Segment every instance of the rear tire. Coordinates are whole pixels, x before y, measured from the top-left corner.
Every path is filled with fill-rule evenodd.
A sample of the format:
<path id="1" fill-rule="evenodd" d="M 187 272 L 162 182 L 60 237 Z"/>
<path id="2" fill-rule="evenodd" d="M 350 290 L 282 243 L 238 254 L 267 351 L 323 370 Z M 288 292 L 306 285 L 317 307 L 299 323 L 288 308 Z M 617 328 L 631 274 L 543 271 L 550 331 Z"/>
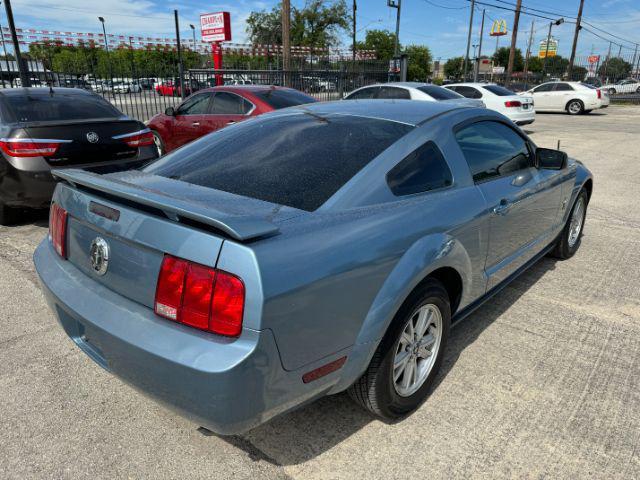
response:
<path id="1" fill-rule="evenodd" d="M 609 95 L 615 95 L 617 92 L 614 88 L 610 88 L 608 91 Z"/>
<path id="2" fill-rule="evenodd" d="M 10 207 L 9 207 L 0 200 L 0 225 L 9 225 L 15 222 L 15 211 Z"/>
<path id="3" fill-rule="evenodd" d="M 551 254 L 551 256 L 564 260 L 573 256 L 580 246 L 585 222 L 588 202 L 588 196 L 584 188 L 579 194 L 572 208 L 571 212 Z"/>
<path id="4" fill-rule="evenodd" d="M 576 99 L 569 101 L 566 107 L 566 111 L 571 115 L 578 115 L 583 113 L 584 111 L 584 105 L 582 101 Z"/>
<path id="5" fill-rule="evenodd" d="M 448 294 L 440 282 L 434 279 L 429 279 L 409 296 L 394 318 L 389 328 L 377 349 L 365 373 L 347 390 L 354 401 L 375 415 L 390 420 L 402 417 L 416 409 L 427 398 L 441 365 L 449 334 L 451 313 Z"/>

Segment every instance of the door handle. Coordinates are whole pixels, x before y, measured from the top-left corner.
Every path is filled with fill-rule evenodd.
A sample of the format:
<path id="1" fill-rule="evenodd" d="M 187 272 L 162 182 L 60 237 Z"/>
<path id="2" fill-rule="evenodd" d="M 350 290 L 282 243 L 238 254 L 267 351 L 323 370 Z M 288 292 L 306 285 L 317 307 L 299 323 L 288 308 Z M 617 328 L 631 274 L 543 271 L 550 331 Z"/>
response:
<path id="1" fill-rule="evenodd" d="M 198 126 L 201 124 L 198 122 L 194 122 L 193 121 L 192 126 Z"/>
<path id="2" fill-rule="evenodd" d="M 511 207 L 511 204 L 505 199 L 501 199 L 499 204 L 493 208 L 493 213 L 497 215 L 504 215 L 508 212 Z"/>

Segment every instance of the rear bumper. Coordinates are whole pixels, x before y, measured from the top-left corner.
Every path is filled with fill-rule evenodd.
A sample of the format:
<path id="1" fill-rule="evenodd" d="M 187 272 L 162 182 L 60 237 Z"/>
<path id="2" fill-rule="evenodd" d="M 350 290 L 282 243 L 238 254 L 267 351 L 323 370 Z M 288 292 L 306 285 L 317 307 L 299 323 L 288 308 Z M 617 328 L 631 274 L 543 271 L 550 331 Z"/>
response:
<path id="1" fill-rule="evenodd" d="M 531 109 L 530 111 L 518 112 L 508 112 L 504 114 L 517 125 L 525 125 L 533 123 L 535 120 L 535 110 Z"/>
<path id="2" fill-rule="evenodd" d="M 243 433 L 276 415 L 324 394 L 338 381 L 333 374 L 310 384 L 303 384 L 300 372 L 288 372 L 283 369 L 273 335 L 270 330 L 255 331 L 245 328 L 238 339 L 231 339 L 206 333 L 159 318 L 150 309 L 128 299 L 97 283 L 68 262 L 60 259 L 46 238 L 34 252 L 34 261 L 47 301 L 67 335 L 91 358 L 102 367 L 154 399 L 213 431 L 223 435 Z"/>

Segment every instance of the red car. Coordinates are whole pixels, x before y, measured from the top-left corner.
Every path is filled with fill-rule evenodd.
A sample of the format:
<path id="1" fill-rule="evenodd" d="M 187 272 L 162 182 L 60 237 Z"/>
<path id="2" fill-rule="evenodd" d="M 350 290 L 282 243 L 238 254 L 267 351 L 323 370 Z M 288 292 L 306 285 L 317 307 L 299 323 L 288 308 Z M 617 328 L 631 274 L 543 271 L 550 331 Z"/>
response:
<path id="1" fill-rule="evenodd" d="M 180 96 L 181 91 L 178 79 L 168 80 L 157 85 L 155 88 L 156 93 L 161 96 Z M 204 88 L 204 85 L 194 80 L 185 79 L 183 82 L 185 89 L 186 95 L 189 95 L 202 88 Z"/>
<path id="2" fill-rule="evenodd" d="M 159 155 L 162 155 L 206 134 L 224 127 L 266 112 L 297 105 L 316 102 L 315 98 L 291 88 L 257 85 L 244 85 L 240 86 L 221 86 L 200 90 L 186 99 L 177 108 L 169 107 L 164 113 L 155 115 L 148 123 L 148 127 L 152 130 Z"/>

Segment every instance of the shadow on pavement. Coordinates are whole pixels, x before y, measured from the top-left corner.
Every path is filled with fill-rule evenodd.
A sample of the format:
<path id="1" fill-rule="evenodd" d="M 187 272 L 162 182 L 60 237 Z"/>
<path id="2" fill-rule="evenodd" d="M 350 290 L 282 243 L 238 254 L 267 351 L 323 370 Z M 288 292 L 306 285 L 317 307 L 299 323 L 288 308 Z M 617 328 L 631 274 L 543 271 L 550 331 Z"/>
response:
<path id="1" fill-rule="evenodd" d="M 47 227 L 48 223 L 49 209 L 28 209 L 16 209 L 12 211 L 11 222 L 7 227 L 17 227 L 31 224 L 40 227 Z"/>
<path id="2" fill-rule="evenodd" d="M 230 444 L 245 451 L 255 461 L 264 460 L 279 466 L 300 464 L 312 459 L 335 446 L 376 419 L 354 403 L 345 392 L 335 395 L 324 397 L 293 412 L 277 417 L 242 436 L 219 437 Z M 545 257 L 539 261 L 484 305 L 454 327 L 451 334 L 442 366 L 433 388 L 436 389 L 453 367 L 463 351 L 477 339 L 479 335 L 535 284 L 546 272 L 555 268 L 555 260 Z M 385 438 L 379 438 L 380 443 L 385 443 Z"/>

